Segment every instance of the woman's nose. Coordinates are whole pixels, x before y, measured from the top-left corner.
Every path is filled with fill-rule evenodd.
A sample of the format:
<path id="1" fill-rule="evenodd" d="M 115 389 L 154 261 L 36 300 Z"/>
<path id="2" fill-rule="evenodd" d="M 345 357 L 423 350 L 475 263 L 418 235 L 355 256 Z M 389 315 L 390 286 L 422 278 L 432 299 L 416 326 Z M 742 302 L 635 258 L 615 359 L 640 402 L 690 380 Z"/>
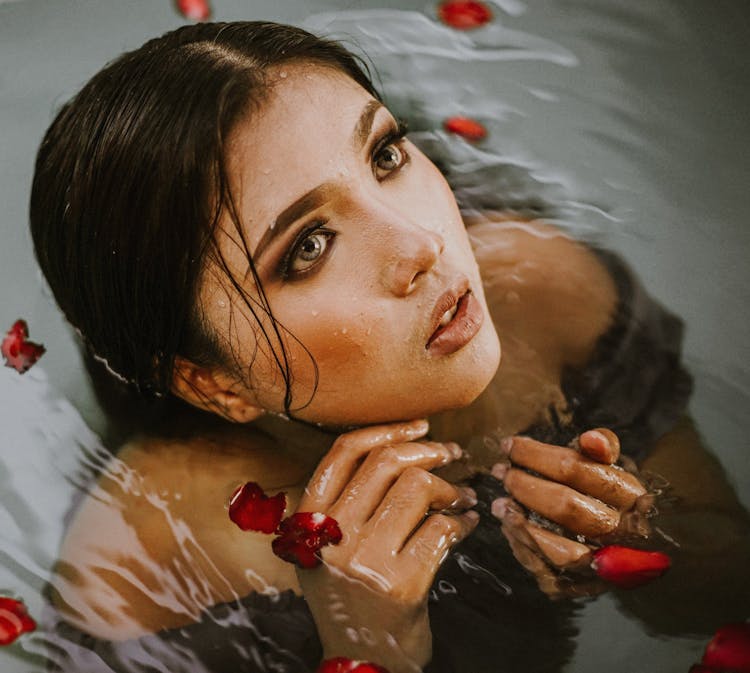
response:
<path id="1" fill-rule="evenodd" d="M 391 259 L 384 270 L 386 287 L 394 294 L 399 297 L 408 296 L 416 287 L 420 276 L 430 270 L 435 264 L 444 250 L 445 243 L 443 238 L 439 233 L 422 227 L 418 225 L 414 225 L 404 230 L 404 235 L 398 242 L 396 259 Z"/>

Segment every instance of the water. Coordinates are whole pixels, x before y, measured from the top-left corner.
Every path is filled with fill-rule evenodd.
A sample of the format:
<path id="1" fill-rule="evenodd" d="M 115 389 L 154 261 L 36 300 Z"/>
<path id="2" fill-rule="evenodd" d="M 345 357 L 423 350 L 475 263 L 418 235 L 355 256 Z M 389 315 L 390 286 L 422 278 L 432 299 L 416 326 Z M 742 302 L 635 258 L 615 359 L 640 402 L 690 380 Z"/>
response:
<path id="1" fill-rule="evenodd" d="M 472 34 L 457 33 L 432 22 L 433 7 L 425 2 L 299 3 L 289 0 L 247 3 L 215 0 L 217 20 L 264 18 L 305 24 L 360 44 L 377 66 L 387 98 L 397 112 L 408 117 L 415 139 L 451 170 L 460 198 L 477 206 L 498 203 L 540 209 L 574 234 L 622 253 L 652 293 L 686 320 L 685 356 L 697 384 L 689 409 L 707 446 L 716 454 L 744 505 L 750 507 L 750 466 L 746 451 L 750 389 L 748 329 L 750 229 L 743 224 L 749 209 L 750 69 L 746 49 L 750 12 L 740 0 L 713 2 L 635 0 L 624 5 L 613 0 L 497 1 L 494 26 Z M 96 436 L 104 427 L 70 333 L 57 312 L 33 262 L 26 213 L 35 149 L 57 106 L 111 57 L 181 23 L 168 1 L 26 1 L 0 4 L 0 129 L 1 270 L 0 330 L 22 316 L 49 352 L 24 378 L 4 367 L 0 372 L 0 560 L 0 593 L 23 596 L 34 615 L 42 607 L 39 595 L 63 532 L 62 518 L 76 489 L 106 456 Z M 576 621 L 582 633 L 565 671 L 578 673 L 616 667 L 617 671 L 685 671 L 700 658 L 707 635 L 649 631 L 609 594 L 587 604 Z M 0 669 L 11 673 L 41 670 L 42 634 L 34 634 L 12 649 L 0 651 Z M 465 113 L 487 124 L 490 138 L 477 148 L 448 137 L 439 129 L 443 118 Z"/>

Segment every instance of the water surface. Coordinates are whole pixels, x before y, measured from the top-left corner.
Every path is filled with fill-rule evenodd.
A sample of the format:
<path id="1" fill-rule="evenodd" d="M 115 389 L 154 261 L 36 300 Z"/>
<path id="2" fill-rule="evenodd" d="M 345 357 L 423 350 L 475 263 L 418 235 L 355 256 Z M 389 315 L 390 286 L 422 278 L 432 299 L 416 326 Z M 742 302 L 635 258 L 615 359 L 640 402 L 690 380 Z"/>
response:
<path id="1" fill-rule="evenodd" d="M 750 229 L 745 225 L 750 204 L 750 165 L 745 154 L 750 146 L 750 64 L 746 51 L 750 10 L 740 1 L 635 0 L 625 5 L 614 0 L 495 1 L 496 22 L 474 34 L 457 33 L 435 23 L 433 6 L 423 2 L 298 2 L 287 0 L 249 2 L 215 0 L 217 20 L 261 18 L 299 23 L 360 45 L 376 65 L 387 98 L 397 112 L 409 119 L 416 140 L 451 169 L 466 204 L 537 207 L 576 235 L 619 252 L 630 262 L 651 292 L 686 321 L 685 358 L 696 380 L 690 411 L 707 446 L 717 455 L 746 506 L 750 505 L 750 467 L 746 445 L 750 391 L 748 331 Z M 45 289 L 33 259 L 26 213 L 35 150 L 57 107 L 110 58 L 182 23 L 168 1 L 26 0 L 0 5 L 0 194 L 0 270 L 0 330 L 21 316 L 29 320 L 33 337 L 48 346 L 43 361 L 23 377 L 4 367 L 0 372 L 0 593 L 23 596 L 33 613 L 41 607 L 40 593 L 63 531 L 62 518 L 89 465 L 101 459 L 102 418 L 84 374 L 74 340 Z M 700 658 L 706 635 L 648 633 L 637 619 L 621 611 L 615 598 L 607 594 L 587 604 L 578 619 L 581 632 L 575 654 L 565 671 L 634 670 L 685 671 Z M 0 655 L 0 668 L 11 673 L 42 670 L 43 635 L 35 634 Z M 443 118 L 455 114 L 468 114 L 486 123 L 491 136 L 475 148 L 440 131 Z"/>

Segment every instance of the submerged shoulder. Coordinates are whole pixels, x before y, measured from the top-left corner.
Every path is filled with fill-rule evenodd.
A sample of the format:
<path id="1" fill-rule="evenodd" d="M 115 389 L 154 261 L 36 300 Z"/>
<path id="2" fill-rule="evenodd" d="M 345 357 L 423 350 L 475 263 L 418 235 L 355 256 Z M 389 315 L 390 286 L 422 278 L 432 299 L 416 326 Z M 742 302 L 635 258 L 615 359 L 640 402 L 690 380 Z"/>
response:
<path id="1" fill-rule="evenodd" d="M 599 256 L 586 244 L 573 238 L 557 226 L 538 220 L 527 220 L 505 213 L 488 212 L 465 219 L 483 279 L 490 310 L 501 334 L 511 331 L 510 338 L 517 338 L 548 357 L 552 367 L 581 366 L 588 360 L 599 338 L 611 325 L 618 301 L 617 289 L 613 278 Z"/>
<path id="2" fill-rule="evenodd" d="M 240 531 L 228 518 L 228 503 L 234 490 L 245 481 L 258 481 L 267 491 L 286 490 L 290 508 L 295 506 L 300 492 L 293 484 L 284 487 L 284 479 L 295 475 L 261 438 L 254 447 L 241 451 L 219 444 L 144 441 L 125 447 L 113 460 L 81 504 L 63 542 L 53 581 L 55 602 L 65 618 L 96 637 L 119 640 L 190 623 L 199 619 L 202 609 L 256 592 L 290 589 L 300 592 L 293 568 L 273 555 L 268 535 Z"/>

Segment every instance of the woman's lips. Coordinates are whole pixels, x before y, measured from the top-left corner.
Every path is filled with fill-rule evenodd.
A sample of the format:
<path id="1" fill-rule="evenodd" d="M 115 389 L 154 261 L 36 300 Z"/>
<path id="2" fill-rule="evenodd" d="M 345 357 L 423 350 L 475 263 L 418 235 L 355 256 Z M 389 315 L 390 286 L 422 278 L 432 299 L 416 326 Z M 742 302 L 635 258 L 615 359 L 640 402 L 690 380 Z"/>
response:
<path id="1" fill-rule="evenodd" d="M 480 303 L 469 290 L 458 301 L 456 313 L 448 324 L 437 329 L 431 336 L 426 345 L 426 350 L 433 355 L 447 355 L 455 352 L 464 346 L 477 334 L 483 322 L 484 314 Z"/>

